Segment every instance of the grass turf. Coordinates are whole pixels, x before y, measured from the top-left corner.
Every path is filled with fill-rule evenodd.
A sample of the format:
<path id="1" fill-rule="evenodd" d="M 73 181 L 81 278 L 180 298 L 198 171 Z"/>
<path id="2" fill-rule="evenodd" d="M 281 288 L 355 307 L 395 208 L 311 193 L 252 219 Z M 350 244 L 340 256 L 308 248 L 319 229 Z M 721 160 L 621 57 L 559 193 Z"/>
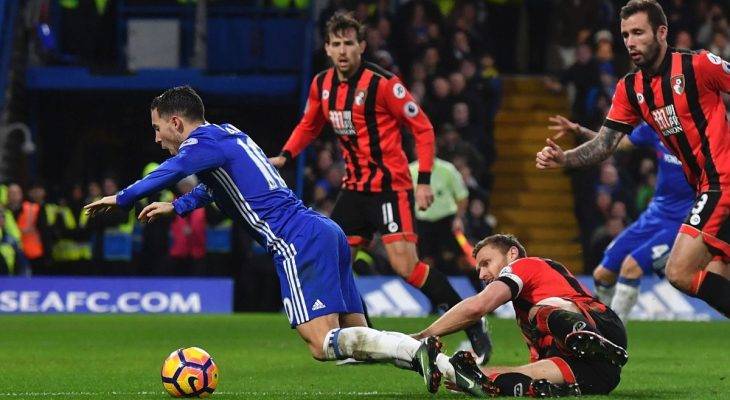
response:
<path id="1" fill-rule="evenodd" d="M 113 398 L 136 399 L 167 398 L 160 382 L 159 372 L 162 360 L 177 347 L 199 346 L 210 352 L 220 369 L 220 383 L 212 398 L 249 398 L 336 399 L 355 398 L 388 399 L 418 399 L 431 397 L 425 392 L 421 378 L 414 373 L 385 365 L 337 366 L 312 360 L 298 335 L 289 329 L 285 316 L 277 314 L 239 314 L 226 316 L 124 315 L 83 315 L 5 316 L 0 319 L 0 359 L 3 365 L 3 378 L 0 387 L 0 398 Z M 666 398 L 720 399 L 730 395 L 730 353 L 727 346 L 730 323 L 632 322 L 629 326 L 629 345 L 630 361 L 624 369 L 621 384 L 610 397 L 619 399 Z M 492 319 L 491 324 L 495 348 L 492 365 L 514 365 L 526 362 L 527 352 L 514 321 Z M 380 318 L 373 321 L 379 329 L 416 332 L 433 319 Z M 444 339 L 449 354 L 464 337 L 462 333 Z M 437 398 L 467 398 L 442 390 Z"/>

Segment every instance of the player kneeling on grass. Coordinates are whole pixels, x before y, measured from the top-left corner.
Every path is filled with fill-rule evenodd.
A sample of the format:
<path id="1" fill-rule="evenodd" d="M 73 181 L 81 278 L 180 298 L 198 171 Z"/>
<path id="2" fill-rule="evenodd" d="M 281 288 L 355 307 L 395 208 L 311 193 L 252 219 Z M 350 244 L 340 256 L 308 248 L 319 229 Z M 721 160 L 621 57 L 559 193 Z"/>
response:
<path id="1" fill-rule="evenodd" d="M 459 331 L 511 300 L 515 310 L 517 321 L 530 349 L 530 364 L 513 367 L 486 367 L 481 370 L 476 366 L 470 353 L 458 351 L 450 360 L 443 354 L 436 355 L 436 364 L 446 379 L 475 396 L 533 396 L 537 397 L 588 394 L 607 394 L 618 385 L 622 366 L 627 362 L 625 327 L 616 314 L 590 294 L 563 265 L 548 259 L 527 256 L 524 248 L 513 235 L 498 234 L 483 239 L 473 249 L 481 279 L 488 283 L 484 290 L 456 305 L 430 326 L 415 336 L 419 338 L 429 337 L 429 344 L 437 337 Z"/>
<path id="2" fill-rule="evenodd" d="M 163 215 L 175 213 L 182 216 L 213 202 L 232 219 L 238 220 L 273 257 L 280 280 L 283 304 L 291 325 L 302 337 L 314 358 L 321 361 L 350 358 L 371 361 L 390 361 L 400 367 L 415 370 L 422 374 L 430 390 L 437 391 L 441 375 L 434 365 L 438 350 L 433 340 L 423 343 L 403 333 L 378 331 L 367 327 L 360 297 L 354 281 L 350 264 L 350 250 L 345 234 L 334 222 L 307 207 L 295 196 L 255 142 L 246 134 L 229 124 L 212 124 L 205 121 L 203 102 L 193 89 L 186 86 L 169 89 L 153 100 L 150 109 L 155 141 L 173 155 L 151 173 L 118 193 L 85 206 L 88 214 L 93 215 L 115 207 L 130 208 L 140 199 L 171 186 L 188 175 L 196 174 L 201 183 L 191 191 L 172 202 L 155 202 L 144 208 L 137 217 L 144 222 L 150 222 Z"/>

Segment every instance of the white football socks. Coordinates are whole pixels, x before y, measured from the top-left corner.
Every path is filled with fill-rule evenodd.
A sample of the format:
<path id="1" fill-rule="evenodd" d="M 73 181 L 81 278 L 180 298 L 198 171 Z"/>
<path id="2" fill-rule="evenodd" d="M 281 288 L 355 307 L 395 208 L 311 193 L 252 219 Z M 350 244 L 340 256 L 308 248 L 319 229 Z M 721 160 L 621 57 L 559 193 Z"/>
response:
<path id="1" fill-rule="evenodd" d="M 623 322 L 626 324 L 628 316 L 636 303 L 637 303 L 640 290 L 638 286 L 634 286 L 619 282 L 616 286 L 616 292 L 612 302 L 611 302 L 610 306 Z"/>
<path id="2" fill-rule="evenodd" d="M 332 360 L 337 359 L 352 358 L 362 361 L 392 361 L 401 368 L 409 366 L 422 342 L 402 333 L 381 331 L 366 327 L 351 327 L 331 330 L 326 336 L 323 345 L 323 349 L 328 359 Z"/>
<path id="3" fill-rule="evenodd" d="M 596 295 L 601 303 L 610 306 L 612 303 L 616 290 L 616 285 L 606 286 L 596 283 L 595 287 Z"/>
<path id="4" fill-rule="evenodd" d="M 456 380 L 455 375 L 455 371 L 453 366 L 449 360 L 449 357 L 442 353 L 438 353 L 436 360 L 436 365 L 439 370 L 443 375 L 445 379 L 451 382 L 455 382 Z"/>

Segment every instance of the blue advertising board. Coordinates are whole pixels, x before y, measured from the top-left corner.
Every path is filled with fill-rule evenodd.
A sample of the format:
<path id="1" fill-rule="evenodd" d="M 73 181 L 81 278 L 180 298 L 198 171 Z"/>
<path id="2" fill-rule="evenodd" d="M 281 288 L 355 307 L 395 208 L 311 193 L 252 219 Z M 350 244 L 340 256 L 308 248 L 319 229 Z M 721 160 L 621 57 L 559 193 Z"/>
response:
<path id="1" fill-rule="evenodd" d="M 644 278 L 641 285 L 641 291 L 637 304 L 630 315 L 630 319 L 653 320 L 721 320 L 725 318 L 701 300 L 687 296 L 676 289 L 667 281 L 653 276 Z M 377 316 L 425 316 L 431 312 L 431 305 L 428 299 L 419 291 L 406 283 L 401 278 L 384 276 L 356 277 L 357 285 L 367 305 L 370 315 Z M 474 295 L 476 291 L 465 277 L 450 277 L 450 281 L 462 298 Z M 514 311 L 510 302 L 496 309 L 495 316 L 502 318 L 514 318 Z M 594 290 L 592 278 L 587 276 L 578 276 L 579 281 L 590 290 Z"/>
<path id="2" fill-rule="evenodd" d="M 233 282 L 229 279 L 192 278 L 188 279 L 164 278 L 140 278 L 35 277 L 31 278 L 0 278 L 0 314 L 5 313 L 231 313 L 233 309 Z"/>

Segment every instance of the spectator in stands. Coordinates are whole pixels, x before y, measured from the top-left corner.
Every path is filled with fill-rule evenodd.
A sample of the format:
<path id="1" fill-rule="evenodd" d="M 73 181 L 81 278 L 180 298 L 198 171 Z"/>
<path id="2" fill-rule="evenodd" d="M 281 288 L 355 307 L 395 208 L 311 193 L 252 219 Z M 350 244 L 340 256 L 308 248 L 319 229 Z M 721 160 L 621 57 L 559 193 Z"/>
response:
<path id="1" fill-rule="evenodd" d="M 23 276 L 30 272 L 26 265 L 26 261 L 20 247 L 20 233 L 10 212 L 0 205 L 0 276 L 7 275 L 18 275 Z"/>
<path id="2" fill-rule="evenodd" d="M 693 49 L 694 47 L 692 36 L 688 31 L 684 30 L 679 30 L 675 36 L 674 47 L 678 48 L 687 49 Z"/>
<path id="3" fill-rule="evenodd" d="M 32 272 L 47 273 L 47 253 L 50 249 L 48 240 L 50 227 L 48 223 L 48 215 L 44 211 L 42 205 L 30 200 L 24 200 L 22 188 L 17 183 L 11 183 L 8 187 L 8 210 L 10 210 L 20 231 L 21 243 L 25 258 L 28 260 Z M 35 196 L 39 195 L 36 189 Z"/>
<path id="4" fill-rule="evenodd" d="M 437 153 L 438 157 L 455 164 L 464 164 L 469 167 L 471 171 L 485 171 L 487 167 L 483 154 L 476 149 L 472 144 L 464 140 L 456 128 L 451 124 L 448 123 L 441 126 L 437 139 Z M 457 157 L 464 161 L 456 162 Z"/>
<path id="5" fill-rule="evenodd" d="M 197 208 L 185 216 L 175 215 L 170 225 L 170 243 L 169 254 L 171 262 L 171 271 L 173 275 L 184 276 L 204 276 L 204 260 L 206 253 L 206 221 L 205 208 Z M 189 193 L 199 183 L 194 176 L 188 176 L 177 183 L 177 192 L 181 194 Z"/>
<path id="6" fill-rule="evenodd" d="M 452 112 L 452 103 L 450 97 L 449 98 L 451 88 L 449 81 L 442 77 L 438 77 L 432 80 L 431 92 L 425 100 L 423 106 L 426 113 L 435 125 L 442 124 L 450 120 Z"/>
<path id="7" fill-rule="evenodd" d="M 613 239 L 617 237 L 626 226 L 625 222 L 619 218 L 611 218 L 603 225 L 596 230 L 590 239 L 590 246 L 587 255 L 586 273 L 590 273 L 600 262 L 603 256 L 604 251 Z"/>
<path id="8" fill-rule="evenodd" d="M 728 41 L 728 30 L 719 29 L 714 32 L 712 41 L 708 47 L 708 51 L 726 60 L 730 60 L 730 41 Z"/>
<path id="9" fill-rule="evenodd" d="M 88 223 L 92 238 L 92 246 L 93 269 L 95 274 L 112 276 L 127 275 L 131 274 L 132 248 L 133 242 L 132 238 L 133 224 L 136 219 L 133 211 L 126 211 L 118 208 L 114 208 L 108 212 L 91 219 Z M 108 176 L 103 180 L 103 192 L 105 196 L 115 195 L 119 189 L 115 178 Z M 90 189 L 95 191 L 99 184 L 90 184 Z M 93 196 L 90 190 L 89 197 Z"/>
<path id="10" fill-rule="evenodd" d="M 720 30 L 726 32 L 730 29 L 730 25 L 728 22 L 728 18 L 725 14 L 720 4 L 713 4 L 706 15 L 704 21 L 698 30 L 696 35 L 697 41 L 700 45 L 699 47 L 708 47 L 712 42 L 714 33 Z"/>
<path id="11" fill-rule="evenodd" d="M 487 213 L 487 207 L 485 201 L 478 197 L 470 200 L 468 211 L 465 218 L 465 231 L 470 241 L 474 243 L 492 234 L 494 226 L 496 226 L 496 219 Z"/>
<path id="12" fill-rule="evenodd" d="M 574 89 L 574 94 L 571 107 L 572 119 L 577 121 L 582 125 L 591 126 L 589 117 L 592 111 L 588 106 L 587 100 L 592 91 L 600 90 L 601 84 L 600 71 L 598 63 L 594 57 L 590 45 L 586 44 L 580 44 L 576 51 L 576 61 L 562 75 L 559 81 L 549 80 L 546 81 L 546 86 L 553 91 L 558 92 L 562 90 L 565 86 L 570 84 Z"/>

